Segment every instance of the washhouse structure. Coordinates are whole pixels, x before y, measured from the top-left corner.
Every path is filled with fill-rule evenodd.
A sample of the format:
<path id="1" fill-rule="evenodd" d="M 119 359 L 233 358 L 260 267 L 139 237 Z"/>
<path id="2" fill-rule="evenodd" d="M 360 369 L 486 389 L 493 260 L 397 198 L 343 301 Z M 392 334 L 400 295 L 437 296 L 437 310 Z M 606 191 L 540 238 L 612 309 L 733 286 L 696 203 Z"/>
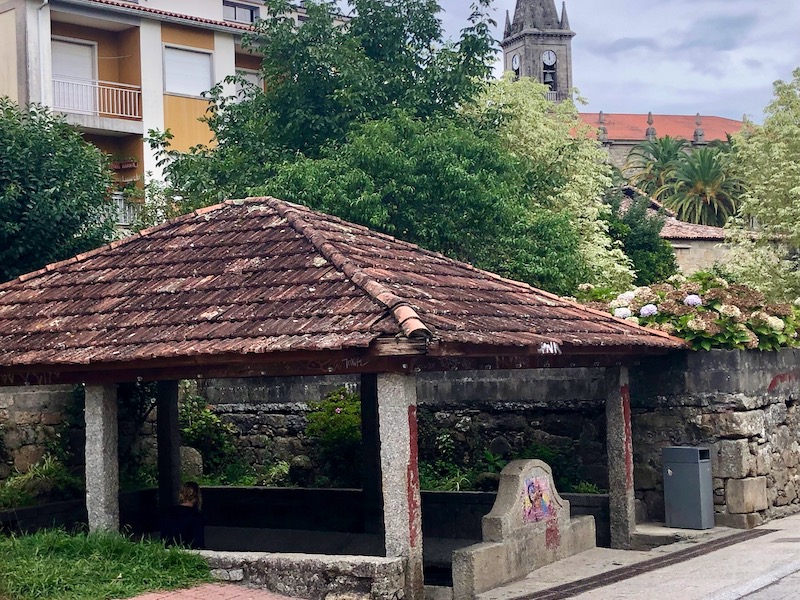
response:
<path id="1" fill-rule="evenodd" d="M 421 507 L 417 462 L 416 373 L 431 371 L 605 367 L 610 383 L 606 405 L 612 546 L 628 547 L 635 524 L 628 366 L 646 355 L 662 354 L 685 347 L 683 341 L 636 325 L 348 222 L 273 198 L 248 198 L 204 208 L 138 234 L 0 285 L 0 384 L 7 386 L 84 383 L 86 391 L 86 500 L 90 529 L 118 529 L 117 383 L 135 381 L 158 381 L 158 450 L 159 490 L 162 506 L 174 502 L 180 477 L 177 390 L 180 379 L 345 374 L 361 375 L 363 439 L 368 460 L 364 489 L 368 517 L 383 536 L 385 556 L 403 558 L 405 598 L 423 599 Z"/>

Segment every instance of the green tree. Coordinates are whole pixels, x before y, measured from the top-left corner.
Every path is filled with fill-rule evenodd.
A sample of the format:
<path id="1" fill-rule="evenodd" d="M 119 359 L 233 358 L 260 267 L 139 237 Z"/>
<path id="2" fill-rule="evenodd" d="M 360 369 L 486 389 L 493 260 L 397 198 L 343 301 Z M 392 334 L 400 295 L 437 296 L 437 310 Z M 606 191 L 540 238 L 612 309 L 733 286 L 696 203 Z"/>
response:
<path id="1" fill-rule="evenodd" d="M 728 159 L 728 152 L 725 146 L 696 148 L 691 154 L 684 156 L 677 165 L 672 177 L 655 195 L 663 200 L 665 206 L 676 213 L 679 219 L 688 222 L 721 227 L 736 213 L 738 202 L 743 190 L 741 182 L 731 172 Z"/>
<path id="2" fill-rule="evenodd" d="M 399 113 L 381 120 L 369 122 L 353 132 L 345 145 L 330 146 L 320 159 L 303 159 L 282 165 L 264 188 L 257 191 L 286 198 L 370 227 L 470 263 L 560 293 L 571 293 L 589 274 L 579 251 L 580 238 L 568 215 L 535 205 L 530 194 L 538 174 L 524 161 L 502 149 L 496 133 L 475 131 L 467 122 L 444 118 L 424 120 Z"/>
<path id="3" fill-rule="evenodd" d="M 776 299 L 793 299 L 800 294 L 800 67 L 789 81 L 779 81 L 774 84 L 774 98 L 765 110 L 765 119 L 762 127 L 748 122 L 741 132 L 735 136 L 733 158 L 735 173 L 745 184 L 737 219 L 731 228 L 734 243 L 729 267 L 739 278 Z"/>
<path id="4" fill-rule="evenodd" d="M 610 209 L 602 200 L 612 181 L 612 171 L 607 161 L 607 156 L 597 144 L 595 132 L 581 123 L 575 105 L 569 101 L 554 104 L 546 99 L 547 87 L 527 77 L 516 81 L 508 76 L 484 87 L 474 102 L 464 108 L 464 112 L 475 119 L 483 132 L 497 131 L 502 147 L 512 154 L 528 171 L 527 194 L 532 209 L 552 212 L 566 218 L 579 235 L 578 253 L 587 270 L 585 282 L 624 289 L 632 280 L 630 261 L 608 235 L 606 217 Z"/>
<path id="5" fill-rule="evenodd" d="M 473 96 L 490 74 L 494 51 L 487 11 L 490 0 L 478 0 L 469 23 L 457 42 L 444 41 L 436 2 L 429 0 L 350 0 L 355 15 L 344 25 L 338 23 L 335 3 L 306 1 L 307 19 L 300 26 L 288 15 L 289 3 L 285 0 L 267 0 L 255 33 L 245 37 L 245 46 L 262 55 L 262 75 L 268 83 L 265 90 L 248 85 L 239 97 L 226 97 L 224 85 L 215 86 L 209 93 L 209 110 L 205 119 L 213 134 L 214 144 L 197 146 L 186 154 L 169 150 L 170 133 L 150 131 L 151 144 L 160 151 L 173 196 L 179 196 L 178 212 L 184 212 L 231 197 L 242 197 L 274 176 L 277 165 L 302 157 L 319 158 L 327 145 L 344 143 L 352 127 L 402 111 L 414 117 L 429 118 L 453 114 Z"/>
<path id="6" fill-rule="evenodd" d="M 107 200 L 107 191 L 111 183 L 110 173 L 106 170 L 106 159 L 100 150 L 82 140 L 79 134 L 62 119 L 51 114 L 48 109 L 38 105 L 22 108 L 7 98 L 0 98 L 0 282 L 101 245 L 112 237 L 114 230 L 113 206 Z"/>
<path id="7" fill-rule="evenodd" d="M 637 196 L 631 201 L 623 202 L 624 195 L 619 188 L 612 188 L 606 198 L 611 208 L 609 219 L 609 234 L 621 244 L 626 255 L 631 259 L 636 276 L 634 283 L 640 287 L 663 281 L 677 273 L 678 268 L 674 251 L 669 243 L 659 236 L 664 224 L 664 215 L 649 215 L 650 198 L 643 196 Z"/>
<path id="8" fill-rule="evenodd" d="M 630 183 L 656 199 L 659 199 L 659 192 L 674 180 L 674 174 L 685 155 L 689 144 L 684 139 L 666 136 L 652 140 L 648 140 L 636 145 L 631 152 L 626 163 L 623 168 L 623 172 L 627 173 Z"/>

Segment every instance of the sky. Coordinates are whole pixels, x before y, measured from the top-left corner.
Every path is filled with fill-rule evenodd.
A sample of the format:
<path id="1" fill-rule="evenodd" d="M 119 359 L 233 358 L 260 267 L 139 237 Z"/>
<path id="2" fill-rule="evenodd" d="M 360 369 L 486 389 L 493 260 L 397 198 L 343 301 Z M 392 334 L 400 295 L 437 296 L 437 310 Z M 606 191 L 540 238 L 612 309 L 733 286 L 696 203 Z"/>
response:
<path id="1" fill-rule="evenodd" d="M 800 67 L 800 0 L 566 0 L 571 29 L 577 34 L 573 40 L 573 83 L 588 103 L 581 111 L 615 113 L 700 114 L 742 119 L 743 113 L 756 122 L 763 122 L 763 110 L 773 97 L 772 85 L 775 80 L 791 80 L 793 69 Z M 443 9 L 441 16 L 447 35 L 455 38 L 468 21 L 469 0 L 438 0 Z M 494 0 L 494 19 L 500 24 L 495 37 L 501 38 L 506 9 L 512 14 L 517 0 Z"/>

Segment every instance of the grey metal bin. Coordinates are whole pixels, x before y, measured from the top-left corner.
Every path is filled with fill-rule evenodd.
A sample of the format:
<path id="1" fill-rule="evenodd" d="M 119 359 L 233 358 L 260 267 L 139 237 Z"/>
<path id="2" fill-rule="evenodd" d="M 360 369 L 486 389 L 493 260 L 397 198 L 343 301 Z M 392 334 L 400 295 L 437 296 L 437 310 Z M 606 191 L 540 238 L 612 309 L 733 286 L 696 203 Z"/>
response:
<path id="1" fill-rule="evenodd" d="M 708 529 L 714 526 L 713 492 L 710 453 L 709 448 L 693 447 L 664 447 L 662 451 L 666 527 L 692 529 Z"/>

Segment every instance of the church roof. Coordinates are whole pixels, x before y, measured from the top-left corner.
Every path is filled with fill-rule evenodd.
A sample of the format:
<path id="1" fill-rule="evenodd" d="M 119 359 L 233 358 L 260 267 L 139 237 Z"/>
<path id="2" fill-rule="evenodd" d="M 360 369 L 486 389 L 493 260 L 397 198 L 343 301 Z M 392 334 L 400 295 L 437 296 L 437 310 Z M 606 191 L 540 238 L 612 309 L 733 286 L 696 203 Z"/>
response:
<path id="1" fill-rule="evenodd" d="M 628 114 L 602 113 L 603 119 L 601 124 L 600 113 L 580 113 L 581 120 L 591 127 L 598 128 L 602 125 L 606 128 L 608 141 L 624 141 L 639 142 L 647 139 L 646 133 L 648 126 L 648 114 Z M 698 126 L 696 115 L 673 115 L 653 114 L 653 126 L 658 137 L 678 137 L 691 141 Z M 702 116 L 700 126 L 704 133 L 706 142 L 718 140 L 726 141 L 726 134 L 734 134 L 740 131 L 743 125 L 742 121 L 714 116 Z"/>
<path id="2" fill-rule="evenodd" d="M 506 38 L 524 31 L 551 31 L 558 30 L 569 31 L 569 23 L 566 14 L 566 6 L 562 7 L 563 18 L 559 17 L 555 2 L 555 0 L 517 0 L 513 20 L 510 25 L 507 23 L 504 37 Z"/>
<path id="3" fill-rule="evenodd" d="M 436 361 L 448 356 L 537 356 L 542 346 L 568 361 L 579 355 L 596 357 L 666 351 L 684 346 L 681 340 L 639 327 L 522 283 L 509 280 L 352 223 L 274 198 L 253 198 L 225 203 L 197 211 L 131 237 L 0 285 L 0 384 L 13 385 L 22 374 L 42 372 L 59 374 L 47 382 L 64 382 L 64 373 L 95 377 L 98 371 L 181 373 L 223 376 L 238 376 L 231 370 L 327 353 L 330 363 L 313 362 L 326 372 L 363 368 L 369 360 L 411 352 Z"/>

